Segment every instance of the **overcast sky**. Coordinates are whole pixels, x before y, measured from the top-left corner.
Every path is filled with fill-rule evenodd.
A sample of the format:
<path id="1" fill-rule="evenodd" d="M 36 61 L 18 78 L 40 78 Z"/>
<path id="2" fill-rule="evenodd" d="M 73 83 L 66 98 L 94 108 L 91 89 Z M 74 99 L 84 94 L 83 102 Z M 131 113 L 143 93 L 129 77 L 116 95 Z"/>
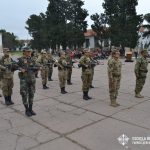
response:
<path id="1" fill-rule="evenodd" d="M 29 16 L 33 14 L 37 14 L 37 15 L 41 12 L 43 12 L 43 14 L 46 10 L 48 5 L 48 1 L 46 0 L 1 0 L 0 9 L 0 29 L 4 29 L 9 32 L 12 32 L 21 39 L 25 39 L 30 38 L 26 29 L 25 28 L 26 24 L 25 23 Z M 85 8 L 89 11 L 89 15 L 96 13 L 102 13 L 103 11 L 102 4 L 103 0 L 85 0 L 85 4 L 84 8 Z M 143 14 L 150 13 L 150 0 L 139 0 L 139 4 L 137 8 L 137 13 L 139 14 Z M 90 21 L 90 17 L 87 17 L 87 20 L 89 25 L 89 29 L 92 22 Z"/>

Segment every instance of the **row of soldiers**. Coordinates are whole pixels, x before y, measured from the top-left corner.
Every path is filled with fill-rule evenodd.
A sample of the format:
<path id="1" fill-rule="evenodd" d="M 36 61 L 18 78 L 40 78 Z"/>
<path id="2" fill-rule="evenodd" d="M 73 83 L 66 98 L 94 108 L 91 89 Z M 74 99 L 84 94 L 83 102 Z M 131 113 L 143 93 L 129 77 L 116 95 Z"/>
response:
<path id="1" fill-rule="evenodd" d="M 37 58 L 31 57 L 31 50 L 27 47 L 23 52 L 23 56 L 17 59 L 19 61 L 14 63 L 10 56 L 10 52 L 8 48 L 4 50 L 4 55 L 0 61 L 0 69 L 2 73 L 2 89 L 5 100 L 5 105 L 12 105 L 14 104 L 11 98 L 12 94 L 13 82 L 13 75 L 15 70 L 19 70 L 18 74 L 20 81 L 20 92 L 25 109 L 25 114 L 30 117 L 37 114 L 32 110 L 34 95 L 35 91 L 36 75 L 39 69 L 41 70 L 41 75 L 42 79 L 43 89 L 48 89 L 47 85 L 48 72 L 48 68 L 50 65 L 49 56 L 46 51 L 42 51 L 41 55 Z M 114 50 L 111 56 L 108 60 L 108 67 L 109 87 L 111 106 L 116 107 L 120 105 L 116 101 L 118 95 L 118 91 L 120 86 L 121 76 L 121 67 L 120 54 L 118 50 Z M 88 95 L 90 88 L 93 88 L 92 83 L 94 72 L 94 68 L 96 64 L 94 60 L 92 59 L 91 54 L 89 50 L 85 50 L 84 53 L 79 62 L 79 67 L 83 68 L 81 76 L 82 82 L 83 100 L 89 100 L 93 98 Z M 62 52 L 58 61 L 51 57 L 52 63 L 58 66 L 58 75 L 61 92 L 63 94 L 67 93 L 65 89 L 66 81 L 71 85 L 71 78 L 73 62 L 70 56 L 64 52 Z M 141 91 L 145 82 L 147 71 L 148 73 L 147 66 L 148 64 L 146 59 L 147 55 L 147 51 L 142 50 L 141 54 L 141 58 L 140 56 L 135 66 L 136 81 L 135 96 L 138 98 L 143 98 L 140 94 Z M 52 67 L 53 69 L 53 64 Z"/>

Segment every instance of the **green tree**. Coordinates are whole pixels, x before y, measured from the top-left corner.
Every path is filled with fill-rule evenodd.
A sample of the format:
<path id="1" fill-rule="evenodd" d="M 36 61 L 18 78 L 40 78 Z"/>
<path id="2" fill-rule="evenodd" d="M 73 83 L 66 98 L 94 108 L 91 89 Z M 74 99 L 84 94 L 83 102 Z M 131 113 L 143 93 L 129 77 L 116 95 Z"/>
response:
<path id="1" fill-rule="evenodd" d="M 17 49 L 15 48 L 19 46 L 19 41 L 17 40 L 17 36 L 14 35 L 14 33 L 7 32 L 7 31 L 3 29 L 1 30 L 0 31 L 2 34 L 2 39 L 3 47 L 9 48 L 9 49 L 14 50 Z"/>
<path id="2" fill-rule="evenodd" d="M 108 31 L 109 31 L 107 27 L 106 29 L 107 19 L 106 15 L 102 13 L 101 15 L 100 13 L 100 15 L 96 13 L 96 14 L 91 15 L 91 20 L 95 22 L 90 26 L 92 27 L 93 31 L 95 31 L 97 35 L 96 36 L 98 40 L 99 40 L 101 44 L 100 43 L 100 47 L 102 47 L 102 42 L 107 39 L 107 41 L 109 37 L 108 36 Z"/>
<path id="3" fill-rule="evenodd" d="M 31 17 L 27 20 L 26 24 L 27 24 L 26 28 L 31 36 L 33 37 L 33 40 L 31 42 L 31 47 L 34 48 L 40 49 L 44 48 L 48 48 L 49 46 L 47 36 L 47 32 L 45 24 L 45 15 L 42 13 L 41 12 L 39 16 L 35 15 L 34 14 L 30 16 Z"/>
<path id="4" fill-rule="evenodd" d="M 117 46 L 128 47 L 133 48 L 137 45 L 138 37 L 138 28 L 142 22 L 143 20 L 141 15 L 137 15 L 136 11 L 136 7 L 138 4 L 138 0 L 104 0 L 103 7 L 105 10 L 106 15 L 108 18 L 108 23 L 110 27 L 110 37 L 112 45 Z"/>
<path id="5" fill-rule="evenodd" d="M 81 47 L 83 44 L 85 40 L 84 35 L 85 30 L 86 32 L 87 26 L 87 21 L 85 21 L 86 17 L 88 16 L 88 12 L 87 10 L 82 8 L 84 4 L 85 3 L 81 0 L 68 0 L 68 6 L 67 19 L 69 23 L 67 24 L 68 30 L 67 28 L 68 37 L 67 39 L 70 46 L 71 44 L 76 50 L 76 47 Z"/>

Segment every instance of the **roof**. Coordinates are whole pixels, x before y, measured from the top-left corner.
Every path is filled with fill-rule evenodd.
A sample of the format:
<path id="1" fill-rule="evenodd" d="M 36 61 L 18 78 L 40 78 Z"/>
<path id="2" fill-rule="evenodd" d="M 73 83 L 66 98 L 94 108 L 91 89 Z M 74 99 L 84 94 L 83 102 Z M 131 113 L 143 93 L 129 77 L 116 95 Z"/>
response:
<path id="1" fill-rule="evenodd" d="M 89 37 L 96 36 L 96 31 L 95 33 L 92 29 L 88 29 L 84 34 L 85 37 Z"/>

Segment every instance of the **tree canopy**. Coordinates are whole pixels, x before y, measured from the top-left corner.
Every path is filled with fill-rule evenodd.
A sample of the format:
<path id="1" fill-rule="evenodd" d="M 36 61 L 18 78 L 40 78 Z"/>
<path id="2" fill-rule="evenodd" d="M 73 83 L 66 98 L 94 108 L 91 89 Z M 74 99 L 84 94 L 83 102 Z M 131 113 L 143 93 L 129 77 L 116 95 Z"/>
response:
<path id="1" fill-rule="evenodd" d="M 78 47 L 82 45 L 84 41 L 84 31 L 85 33 L 87 27 L 87 23 L 85 19 L 88 15 L 88 14 L 87 10 L 83 9 L 82 7 L 85 3 L 81 0 L 49 0 L 49 2 L 46 13 L 45 14 L 41 13 L 40 15 L 36 15 L 34 14 L 29 17 L 26 23 L 27 24 L 26 28 L 31 36 L 33 37 L 33 39 L 31 43 L 32 47 L 40 49 L 43 48 L 49 48 L 56 49 L 56 47 L 62 45 L 63 49 L 66 49 L 67 46 L 76 48 L 78 45 Z"/>
<path id="2" fill-rule="evenodd" d="M 16 35 L 15 37 L 14 33 L 7 32 L 6 30 L 2 29 L 1 28 L 0 33 L 2 33 L 2 39 L 3 47 L 11 49 L 17 49 L 15 48 L 19 46 L 19 40 L 18 42 Z"/>
<path id="3" fill-rule="evenodd" d="M 142 15 L 137 15 L 136 11 L 136 7 L 138 4 L 138 0 L 104 0 L 103 7 L 105 11 L 105 13 L 108 19 L 108 23 L 110 30 L 110 37 L 112 44 L 112 45 L 117 46 L 128 47 L 133 48 L 137 45 L 138 37 L 138 32 L 137 32 L 143 20 Z"/>

